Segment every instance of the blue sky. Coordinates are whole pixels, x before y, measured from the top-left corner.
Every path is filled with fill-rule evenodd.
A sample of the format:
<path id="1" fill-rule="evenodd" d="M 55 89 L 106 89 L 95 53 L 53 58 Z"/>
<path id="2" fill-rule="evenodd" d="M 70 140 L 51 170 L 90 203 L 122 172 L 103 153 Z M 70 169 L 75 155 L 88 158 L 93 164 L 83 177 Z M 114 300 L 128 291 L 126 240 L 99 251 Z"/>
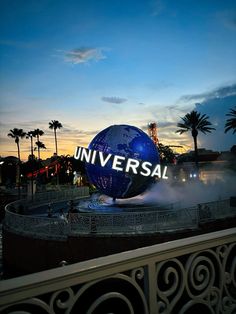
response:
<path id="1" fill-rule="evenodd" d="M 83 1 L 37 0 L 13 1 L 3 0 L 0 4 L 0 101 L 1 114 L 0 137 L 1 142 L 0 155 L 14 155 L 16 151 L 14 142 L 6 136 L 9 130 L 15 127 L 22 128 L 27 131 L 37 128 L 44 130 L 45 134 L 41 139 L 48 148 L 41 156 L 46 157 L 54 152 L 53 134 L 48 128 L 48 122 L 53 119 L 59 120 L 64 126 L 59 132 L 59 153 L 73 153 L 75 145 L 87 145 L 97 132 L 112 124 L 131 124 L 146 130 L 147 122 L 156 121 L 159 125 L 159 135 L 161 143 L 169 145 L 183 145 L 183 150 L 192 149 L 192 140 L 190 134 L 181 135 L 175 134 L 176 126 L 181 117 L 191 110 L 196 109 L 207 114 L 217 130 L 209 136 L 199 136 L 199 146 L 217 150 L 228 150 L 235 142 L 235 136 L 222 134 L 225 115 L 236 103 L 236 2 L 232 0 L 225 1 L 213 0 L 181 0 L 177 1 L 165 0 L 137 1 L 129 0 Z M 25 140 L 21 144 L 24 159 L 29 153 L 29 141 Z"/>

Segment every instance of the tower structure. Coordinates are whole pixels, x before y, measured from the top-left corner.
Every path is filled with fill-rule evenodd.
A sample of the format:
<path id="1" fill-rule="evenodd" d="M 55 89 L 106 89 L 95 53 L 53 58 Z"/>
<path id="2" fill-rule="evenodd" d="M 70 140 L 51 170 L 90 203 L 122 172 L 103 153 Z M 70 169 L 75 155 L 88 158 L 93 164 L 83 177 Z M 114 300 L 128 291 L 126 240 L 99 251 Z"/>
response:
<path id="1" fill-rule="evenodd" d="M 153 141 L 155 145 L 158 145 L 159 143 L 158 134 L 157 127 L 157 123 L 153 122 L 149 122 L 151 123 L 148 123 L 148 133 L 150 137 Z"/>

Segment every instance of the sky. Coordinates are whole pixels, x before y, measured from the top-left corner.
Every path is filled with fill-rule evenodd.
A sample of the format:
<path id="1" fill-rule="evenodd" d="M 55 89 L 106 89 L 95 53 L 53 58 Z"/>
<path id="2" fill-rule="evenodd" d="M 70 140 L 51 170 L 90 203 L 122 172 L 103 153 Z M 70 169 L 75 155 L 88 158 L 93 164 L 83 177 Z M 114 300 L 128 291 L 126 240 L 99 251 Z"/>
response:
<path id="1" fill-rule="evenodd" d="M 22 128 L 26 132 L 38 128 L 46 132 L 40 139 L 48 148 L 40 154 L 42 158 L 52 156 L 55 150 L 53 132 L 47 127 L 50 120 L 59 120 L 64 127 L 58 131 L 58 146 L 59 154 L 73 154 L 76 146 L 86 146 L 99 131 L 113 124 L 128 124 L 136 126 L 147 132 L 147 123 L 157 122 L 159 141 L 165 145 L 182 145 L 181 152 L 193 149 L 191 134 L 176 134 L 177 124 L 185 114 L 193 110 L 207 114 L 216 130 L 208 135 L 198 134 L 199 147 L 220 151 L 229 150 L 236 142 L 236 137 L 231 132 L 224 134 L 225 115 L 236 106 L 236 0 L 113 0 L 67 0 L 11 0 L 1 0 L 0 7 L 0 156 L 17 155 L 16 146 L 13 139 L 6 136 L 11 128 Z M 26 160 L 30 152 L 30 141 L 25 139 L 20 142 L 22 159 Z"/>

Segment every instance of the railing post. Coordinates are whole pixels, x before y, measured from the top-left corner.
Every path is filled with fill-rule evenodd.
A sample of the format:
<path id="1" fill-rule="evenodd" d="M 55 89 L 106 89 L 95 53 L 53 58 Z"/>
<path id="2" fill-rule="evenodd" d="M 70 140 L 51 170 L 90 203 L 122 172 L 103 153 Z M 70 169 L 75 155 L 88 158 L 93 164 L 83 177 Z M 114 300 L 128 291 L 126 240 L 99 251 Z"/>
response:
<path id="1" fill-rule="evenodd" d="M 113 234 L 114 222 L 114 215 L 112 215 L 112 223 L 111 234 Z"/>
<path id="2" fill-rule="evenodd" d="M 157 314 L 157 302 L 156 287 L 157 285 L 156 280 L 157 280 L 156 275 L 156 267 L 154 261 L 150 261 L 148 264 L 148 272 L 147 270 L 148 276 L 148 291 L 147 298 L 149 310 L 149 314 Z"/>
<path id="3" fill-rule="evenodd" d="M 70 236 L 72 235 L 71 221 L 69 216 L 68 218 L 67 225 L 67 235 Z"/>
<path id="4" fill-rule="evenodd" d="M 158 229 L 158 212 L 156 212 L 156 216 L 155 223 L 156 221 L 155 225 L 155 229 L 157 230 L 155 230 L 157 233 Z"/>

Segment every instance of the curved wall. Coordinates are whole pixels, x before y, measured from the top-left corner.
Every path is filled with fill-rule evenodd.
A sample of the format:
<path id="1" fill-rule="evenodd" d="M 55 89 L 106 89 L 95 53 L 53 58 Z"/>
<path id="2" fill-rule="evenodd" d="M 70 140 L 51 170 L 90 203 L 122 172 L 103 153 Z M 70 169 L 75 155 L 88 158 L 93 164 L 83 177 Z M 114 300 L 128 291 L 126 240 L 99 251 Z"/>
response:
<path id="1" fill-rule="evenodd" d="M 194 231 L 186 230 L 179 232 L 162 234 L 158 233 L 150 235 L 118 236 L 97 236 L 93 234 L 73 237 L 71 236 L 64 240 L 49 240 L 32 238 L 14 233 L 3 227 L 3 262 L 6 276 L 21 275 L 36 272 L 60 266 L 60 262 L 64 260 L 70 264 L 73 263 L 120 252 L 160 243 L 184 237 L 195 235 L 199 233 L 199 231 Z"/>

